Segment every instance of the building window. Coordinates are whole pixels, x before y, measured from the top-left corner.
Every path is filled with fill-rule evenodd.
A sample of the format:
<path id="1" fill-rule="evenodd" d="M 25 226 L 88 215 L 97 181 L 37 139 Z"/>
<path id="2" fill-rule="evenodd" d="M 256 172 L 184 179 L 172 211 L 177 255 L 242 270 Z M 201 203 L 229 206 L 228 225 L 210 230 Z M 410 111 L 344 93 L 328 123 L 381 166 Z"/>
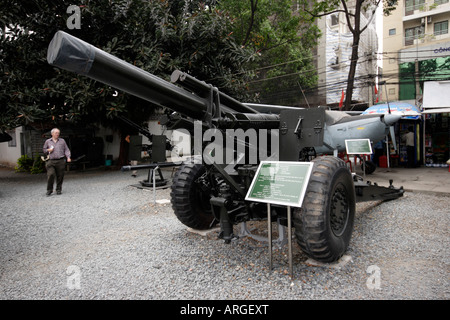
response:
<path id="1" fill-rule="evenodd" d="M 448 0 L 435 0 L 434 3 L 438 5 L 442 4 L 447 3 L 450 1 Z"/>
<path id="2" fill-rule="evenodd" d="M 389 36 L 397 35 L 396 34 L 396 28 L 392 28 L 394 29 L 389 29 Z"/>
<path id="3" fill-rule="evenodd" d="M 8 141 L 8 147 L 15 147 L 17 146 L 16 137 L 16 130 L 14 129 L 10 130 L 6 130 L 6 134 L 7 132 L 12 138 L 12 140 Z"/>
<path id="4" fill-rule="evenodd" d="M 391 88 L 388 90 L 388 94 L 391 96 L 396 94 L 395 88 Z"/>
<path id="5" fill-rule="evenodd" d="M 331 26 L 337 26 L 339 23 L 339 14 L 332 14 L 331 17 Z"/>
<path id="6" fill-rule="evenodd" d="M 419 10 L 423 8 L 424 8 L 425 2 L 425 0 L 405 0 L 405 15 L 410 15 L 414 13 L 414 10 Z"/>
<path id="7" fill-rule="evenodd" d="M 445 21 L 434 23 L 434 35 L 436 36 L 444 34 L 448 34 L 448 21 L 449 20 Z"/>
<path id="8" fill-rule="evenodd" d="M 419 37 L 424 35 L 424 27 L 422 26 L 416 26 L 418 27 L 409 28 L 405 29 L 405 46 L 412 45 L 414 44 L 414 40 L 419 38 Z"/>

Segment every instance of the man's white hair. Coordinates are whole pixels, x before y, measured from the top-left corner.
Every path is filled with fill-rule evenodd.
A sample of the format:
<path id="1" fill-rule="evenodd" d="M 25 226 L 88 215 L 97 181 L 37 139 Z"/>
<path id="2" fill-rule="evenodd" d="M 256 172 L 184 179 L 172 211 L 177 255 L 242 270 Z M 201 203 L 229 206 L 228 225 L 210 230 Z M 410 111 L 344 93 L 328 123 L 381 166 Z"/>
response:
<path id="1" fill-rule="evenodd" d="M 51 131 L 51 134 L 53 134 L 55 130 L 61 131 L 57 128 L 53 128 Z"/>

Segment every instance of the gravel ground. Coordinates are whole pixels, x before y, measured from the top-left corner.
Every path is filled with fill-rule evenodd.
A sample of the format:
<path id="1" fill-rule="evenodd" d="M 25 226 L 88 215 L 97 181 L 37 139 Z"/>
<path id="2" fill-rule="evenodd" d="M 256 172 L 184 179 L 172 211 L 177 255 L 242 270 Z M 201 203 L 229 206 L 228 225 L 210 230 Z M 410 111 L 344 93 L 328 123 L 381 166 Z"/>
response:
<path id="1" fill-rule="evenodd" d="M 147 175 L 141 171 L 137 179 L 118 171 L 104 171 L 70 172 L 66 174 L 62 195 L 45 196 L 45 174 L 33 175 L 15 173 L 0 167 L 0 299 L 187 299 L 238 299 L 274 300 L 295 299 L 315 300 L 328 299 L 449 299 L 449 219 L 450 197 L 407 192 L 403 198 L 387 203 L 374 202 L 358 204 L 353 236 L 347 254 L 352 259 L 341 267 L 311 266 L 298 247 L 294 246 L 294 281 L 288 276 L 287 247 L 274 251 L 274 270 L 268 271 L 267 246 L 246 237 L 227 245 L 214 237 L 204 237 L 191 233 L 176 219 L 169 204 L 153 204 L 153 192 L 129 186 Z M 169 189 L 157 190 L 157 199 L 169 199 Z"/>

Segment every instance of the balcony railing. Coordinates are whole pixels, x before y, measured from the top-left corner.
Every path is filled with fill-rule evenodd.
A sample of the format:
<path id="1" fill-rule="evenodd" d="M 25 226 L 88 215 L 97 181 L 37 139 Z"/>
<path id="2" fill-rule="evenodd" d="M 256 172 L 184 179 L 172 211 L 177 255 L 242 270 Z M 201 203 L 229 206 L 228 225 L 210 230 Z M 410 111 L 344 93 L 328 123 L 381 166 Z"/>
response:
<path id="1" fill-rule="evenodd" d="M 414 14 L 415 9 L 416 10 L 419 10 L 424 11 L 425 9 L 425 4 L 415 4 L 417 5 L 407 6 L 405 8 L 405 16 Z"/>
<path id="2" fill-rule="evenodd" d="M 436 37 L 449 34 L 449 30 L 447 29 L 441 29 L 443 30 L 435 31 L 434 33 L 409 36 L 405 36 L 404 39 L 404 46 L 416 45 L 419 44 L 429 42 L 434 40 L 438 40 L 440 39 L 436 39 Z"/>
<path id="3" fill-rule="evenodd" d="M 439 8 L 440 5 L 445 4 L 449 4 L 450 2 L 449 0 L 430 0 L 427 2 L 421 3 L 408 6 L 405 6 L 404 11 L 405 9 L 405 16 L 409 16 L 415 14 L 415 11 L 424 12 Z"/>
<path id="4" fill-rule="evenodd" d="M 438 36 L 446 34 L 448 34 L 449 30 L 448 32 L 448 29 L 441 29 L 443 30 L 435 31 L 434 32 L 434 36 Z"/>
<path id="5" fill-rule="evenodd" d="M 404 45 L 407 46 L 415 44 L 416 44 L 418 43 L 414 41 L 419 39 L 419 36 L 405 36 L 404 41 Z"/>

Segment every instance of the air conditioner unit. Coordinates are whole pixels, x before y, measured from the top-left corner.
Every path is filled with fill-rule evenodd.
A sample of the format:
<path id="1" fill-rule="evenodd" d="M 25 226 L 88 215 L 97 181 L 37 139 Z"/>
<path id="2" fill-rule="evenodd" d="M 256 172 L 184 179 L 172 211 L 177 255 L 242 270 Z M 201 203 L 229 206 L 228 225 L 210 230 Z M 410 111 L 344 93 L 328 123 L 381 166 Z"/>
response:
<path id="1" fill-rule="evenodd" d="M 428 24 L 432 23 L 432 16 L 428 16 L 427 18 L 427 22 Z"/>
<path id="2" fill-rule="evenodd" d="M 335 70 L 340 68 L 339 59 L 339 57 L 337 56 L 334 58 L 330 59 L 329 64 L 330 67 Z"/>

